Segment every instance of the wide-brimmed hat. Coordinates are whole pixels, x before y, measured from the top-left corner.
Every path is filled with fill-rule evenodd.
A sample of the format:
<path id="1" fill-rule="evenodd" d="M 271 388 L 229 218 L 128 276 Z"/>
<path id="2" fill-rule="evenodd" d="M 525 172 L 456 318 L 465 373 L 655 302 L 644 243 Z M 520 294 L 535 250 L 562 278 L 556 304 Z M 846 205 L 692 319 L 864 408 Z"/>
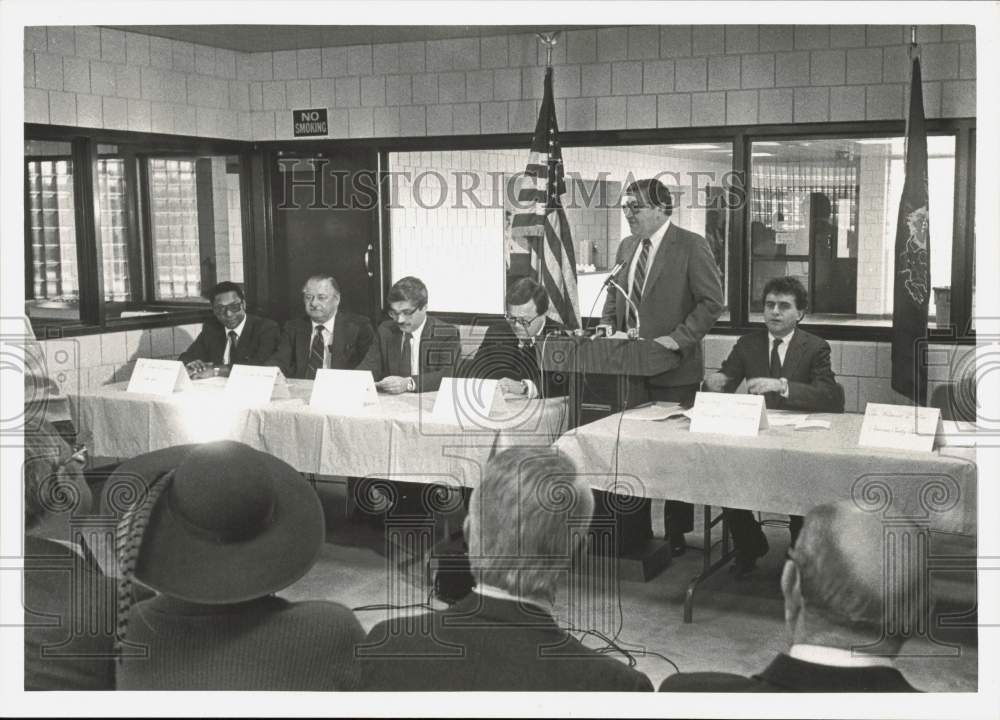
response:
<path id="1" fill-rule="evenodd" d="M 194 445 L 184 445 L 144 454 L 121 464 L 110 480 L 131 477 L 146 486 L 170 471 L 172 478 L 153 508 L 139 550 L 135 571 L 135 579 L 159 592 L 188 601 L 209 604 L 235 603 L 260 597 L 286 587 L 303 576 L 315 562 L 324 541 L 325 525 L 321 504 L 311 485 L 286 462 L 238 442 L 223 441 Z"/>

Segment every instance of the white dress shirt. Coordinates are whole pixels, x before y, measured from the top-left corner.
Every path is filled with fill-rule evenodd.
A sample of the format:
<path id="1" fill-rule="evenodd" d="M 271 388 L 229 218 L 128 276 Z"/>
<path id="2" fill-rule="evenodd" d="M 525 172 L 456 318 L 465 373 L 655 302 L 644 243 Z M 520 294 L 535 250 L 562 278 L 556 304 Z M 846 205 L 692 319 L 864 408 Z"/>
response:
<path id="1" fill-rule="evenodd" d="M 322 323 L 324 329 L 323 338 L 324 343 L 323 368 L 331 368 L 331 355 L 330 348 L 332 344 L 333 330 L 336 314 L 335 312 L 326 322 Z M 312 340 L 315 337 L 316 327 L 321 324 L 312 321 L 312 334 L 310 337 L 310 348 Z"/>
<path id="2" fill-rule="evenodd" d="M 228 330 L 223 326 L 226 336 L 226 341 L 223 358 L 223 365 L 231 365 L 230 352 L 230 332 L 235 332 L 237 337 L 236 342 L 238 344 L 246 324 L 246 314 L 238 326 L 232 330 Z"/>
<path id="3" fill-rule="evenodd" d="M 418 350 L 423 329 L 426 325 L 426 316 L 424 322 L 411 333 L 412 337 L 411 344 L 411 377 L 415 377 L 419 375 L 420 371 L 419 367 L 419 358 L 420 354 Z"/>

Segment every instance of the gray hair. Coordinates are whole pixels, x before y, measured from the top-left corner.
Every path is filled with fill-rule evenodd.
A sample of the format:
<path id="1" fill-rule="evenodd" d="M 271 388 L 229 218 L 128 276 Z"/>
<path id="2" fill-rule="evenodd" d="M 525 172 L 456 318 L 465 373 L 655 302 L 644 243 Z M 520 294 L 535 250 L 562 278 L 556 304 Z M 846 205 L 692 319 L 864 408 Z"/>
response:
<path id="1" fill-rule="evenodd" d="M 516 595 L 554 600 L 556 583 L 560 573 L 568 571 L 573 557 L 582 545 L 593 511 L 593 497 L 588 483 L 578 474 L 572 461 L 562 453 L 548 448 L 513 448 L 497 455 L 488 463 L 480 484 L 471 494 L 467 527 L 470 563 L 480 582 L 501 588 Z"/>

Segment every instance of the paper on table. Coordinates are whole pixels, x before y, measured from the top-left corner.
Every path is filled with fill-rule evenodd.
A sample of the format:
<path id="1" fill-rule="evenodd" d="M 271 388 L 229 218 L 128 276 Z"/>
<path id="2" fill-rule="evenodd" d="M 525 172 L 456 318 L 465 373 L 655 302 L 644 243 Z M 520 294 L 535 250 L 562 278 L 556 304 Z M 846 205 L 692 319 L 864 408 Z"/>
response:
<path id="1" fill-rule="evenodd" d="M 808 418 L 808 415 L 804 415 L 800 413 L 792 413 L 787 411 L 777 410 L 768 410 L 767 416 L 769 425 L 773 427 L 791 426 L 796 427 Z"/>
<path id="2" fill-rule="evenodd" d="M 974 424 L 965 422 L 942 420 L 938 440 L 940 446 L 961 447 L 976 447 L 976 437 Z"/>
<path id="3" fill-rule="evenodd" d="M 807 419 L 808 416 L 795 426 L 796 430 L 812 428 L 816 428 L 829 429 L 832 424 L 828 421 L 816 419 Z"/>
<path id="4" fill-rule="evenodd" d="M 811 419 L 811 415 L 800 413 L 781 410 L 768 410 L 768 422 L 773 427 L 791 427 L 796 430 L 804 429 L 817 428 L 830 429 L 830 422 L 818 419 Z"/>
<path id="5" fill-rule="evenodd" d="M 629 410 L 624 413 L 624 418 L 629 420 L 652 421 L 664 421 L 673 417 L 690 417 L 687 411 L 683 410 L 679 403 L 664 403 L 660 404 L 654 403 Z"/>

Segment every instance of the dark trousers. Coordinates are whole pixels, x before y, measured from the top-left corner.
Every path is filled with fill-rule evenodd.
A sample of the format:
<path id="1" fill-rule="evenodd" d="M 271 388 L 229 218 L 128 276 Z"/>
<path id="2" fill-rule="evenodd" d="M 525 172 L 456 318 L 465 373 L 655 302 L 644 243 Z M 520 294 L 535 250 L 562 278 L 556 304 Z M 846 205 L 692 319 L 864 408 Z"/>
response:
<path id="1" fill-rule="evenodd" d="M 664 506 L 665 522 L 666 526 L 665 531 L 667 536 L 682 534 L 692 531 L 694 526 L 694 508 L 692 504 L 685 502 L 670 500 L 666 500 Z M 651 400 L 661 402 L 676 402 L 686 406 L 692 405 L 696 394 L 700 387 L 700 383 L 686 385 L 661 387 L 663 386 L 646 385 Z"/>
<path id="2" fill-rule="evenodd" d="M 748 510 L 739 510 L 726 508 L 727 518 L 732 536 L 735 550 L 739 553 L 744 553 L 756 557 L 762 549 L 761 529 L 753 513 Z M 803 523 L 803 516 L 791 515 L 790 520 L 790 546 L 794 546 Z"/>

